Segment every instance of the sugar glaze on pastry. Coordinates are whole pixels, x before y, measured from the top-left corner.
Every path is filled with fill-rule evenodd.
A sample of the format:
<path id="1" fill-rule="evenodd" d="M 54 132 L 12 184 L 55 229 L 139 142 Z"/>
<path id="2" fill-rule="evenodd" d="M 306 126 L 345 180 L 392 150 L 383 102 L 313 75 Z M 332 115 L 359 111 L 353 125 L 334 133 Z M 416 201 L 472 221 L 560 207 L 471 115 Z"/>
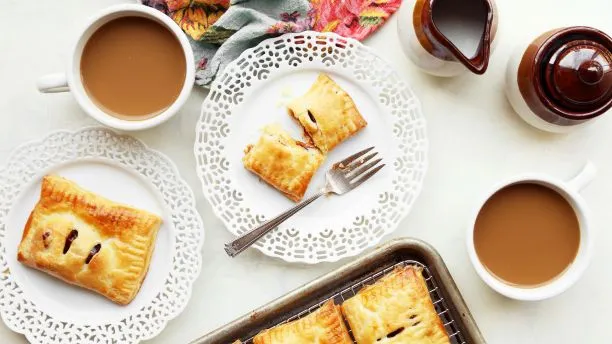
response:
<path id="1" fill-rule="evenodd" d="M 137 294 L 147 273 L 157 234 L 162 221 L 160 217 L 148 212 L 114 202 L 81 188 L 76 183 L 55 175 L 48 175 L 43 178 L 40 197 L 25 226 L 18 252 L 18 260 L 28 266 L 38 269 L 72 284 L 92 290 L 119 304 L 125 305 L 131 302 Z"/>

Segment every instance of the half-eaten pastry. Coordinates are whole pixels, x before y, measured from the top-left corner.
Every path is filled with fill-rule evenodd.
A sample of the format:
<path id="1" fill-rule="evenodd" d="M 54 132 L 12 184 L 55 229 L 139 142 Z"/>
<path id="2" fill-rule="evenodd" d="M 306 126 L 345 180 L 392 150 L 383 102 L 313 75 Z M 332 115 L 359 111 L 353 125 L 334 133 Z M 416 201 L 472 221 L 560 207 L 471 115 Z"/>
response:
<path id="1" fill-rule="evenodd" d="M 301 200 L 315 172 L 324 160 L 325 156 L 316 148 L 304 143 L 295 140 L 278 125 L 269 125 L 263 128 L 263 132 L 256 144 L 246 146 L 245 155 L 242 160 L 245 168 L 254 173 L 269 184 L 279 190 L 287 197 L 296 202 Z"/>
<path id="2" fill-rule="evenodd" d="M 358 110 L 351 97 L 326 74 L 321 73 L 306 94 L 291 101 L 288 105 L 289 113 L 299 122 L 313 142 L 324 154 L 331 151 L 334 147 L 366 126 L 367 123 Z"/>

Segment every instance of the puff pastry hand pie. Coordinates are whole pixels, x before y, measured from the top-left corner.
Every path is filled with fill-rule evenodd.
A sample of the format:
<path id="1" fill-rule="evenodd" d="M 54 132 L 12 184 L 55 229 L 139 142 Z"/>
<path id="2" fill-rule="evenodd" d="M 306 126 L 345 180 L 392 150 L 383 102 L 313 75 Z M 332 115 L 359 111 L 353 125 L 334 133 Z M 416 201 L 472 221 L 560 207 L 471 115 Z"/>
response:
<path id="1" fill-rule="evenodd" d="M 351 344 L 353 343 L 349 335 L 341 315 L 340 309 L 330 300 L 324 304 L 314 312 L 305 317 L 298 320 L 275 327 L 261 332 L 253 340 L 254 344 Z"/>
<path id="2" fill-rule="evenodd" d="M 301 200 L 313 175 L 324 160 L 324 155 L 318 150 L 303 143 L 295 141 L 290 135 L 277 125 L 269 125 L 263 128 L 263 133 L 256 144 L 247 146 L 243 160 L 245 168 L 256 174 L 265 181 L 280 191 L 294 202 Z"/>
<path id="3" fill-rule="evenodd" d="M 40 198 L 26 223 L 21 242 L 18 249 L 18 260 L 24 264 L 48 273 L 65 281 L 94 291 L 119 304 L 129 304 L 137 294 L 146 275 L 158 230 L 161 224 L 161 218 L 151 213 L 113 202 L 81 188 L 77 184 L 58 176 L 50 175 L 43 178 Z"/>
<path id="4" fill-rule="evenodd" d="M 333 149 L 336 145 L 354 134 L 367 125 L 367 123 L 357 109 L 351 97 L 326 74 L 321 73 L 306 94 L 288 103 L 289 113 L 300 122 L 306 132 L 313 142 L 322 152 L 326 153 Z"/>
<path id="5" fill-rule="evenodd" d="M 445 344 L 450 342 L 443 325 L 433 306 L 421 269 L 413 266 L 398 268 L 372 285 L 367 286 L 361 290 L 353 297 L 342 304 L 342 311 L 346 318 L 358 344 L 368 344 L 375 343 L 386 344 L 399 343 L 422 344 Z"/>

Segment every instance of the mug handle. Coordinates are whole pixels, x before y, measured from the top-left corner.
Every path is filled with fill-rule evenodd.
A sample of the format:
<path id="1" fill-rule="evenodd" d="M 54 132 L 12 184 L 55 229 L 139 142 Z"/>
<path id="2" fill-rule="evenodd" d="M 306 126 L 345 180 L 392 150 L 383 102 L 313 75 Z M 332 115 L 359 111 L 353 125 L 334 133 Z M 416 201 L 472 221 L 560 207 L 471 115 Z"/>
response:
<path id="1" fill-rule="evenodd" d="M 37 83 L 37 87 L 40 92 L 45 93 L 53 93 L 64 92 L 69 91 L 69 88 L 66 75 L 65 73 L 55 73 L 53 74 L 46 75 L 38 79 Z"/>
<path id="2" fill-rule="evenodd" d="M 568 186 L 578 192 L 582 190 L 585 187 L 593 180 L 597 173 L 597 169 L 593 163 L 588 160 L 586 164 L 583 168 L 576 176 L 567 182 Z"/>

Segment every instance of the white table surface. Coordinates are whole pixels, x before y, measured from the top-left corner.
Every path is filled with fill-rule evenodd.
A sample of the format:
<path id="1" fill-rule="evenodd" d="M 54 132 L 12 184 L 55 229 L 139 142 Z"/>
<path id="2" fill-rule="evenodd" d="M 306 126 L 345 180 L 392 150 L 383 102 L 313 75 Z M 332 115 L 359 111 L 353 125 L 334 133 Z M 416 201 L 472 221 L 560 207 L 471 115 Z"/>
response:
<path id="1" fill-rule="evenodd" d="M 364 43 L 379 51 L 409 82 L 420 99 L 428 123 L 430 165 L 424 188 L 411 213 L 393 235 L 385 238 L 412 236 L 430 242 L 442 255 L 488 343 L 592 343 L 605 341 L 609 334 L 609 311 L 612 307 L 610 292 L 612 285 L 612 232 L 608 228 L 612 220 L 611 202 L 612 188 L 612 113 L 605 116 L 592 126 L 568 135 L 556 136 L 542 133 L 526 125 L 513 112 L 503 93 L 503 76 L 508 55 L 518 37 L 535 35 L 548 29 L 564 25 L 591 25 L 612 34 L 612 3 L 608 0 L 499 0 L 500 24 L 499 41 L 485 76 L 467 75 L 451 79 L 439 79 L 421 73 L 403 55 L 398 44 L 395 18 Z M 551 300 L 531 303 L 513 301 L 496 294 L 481 281 L 471 266 L 464 245 L 466 224 L 478 198 L 495 182 L 521 172 L 543 172 L 567 179 L 580 169 L 586 160 L 591 160 L 599 168 L 599 176 L 582 192 L 593 212 L 592 223 L 597 230 L 594 259 L 581 280 L 567 292 Z M 206 228 L 202 272 L 195 284 L 190 302 L 182 314 L 168 324 L 166 329 L 149 343 L 185 343 L 234 319 L 343 264 L 291 265 L 250 250 L 236 259 L 229 259 L 223 251 L 223 243 L 232 238 L 212 212 L 210 205 L 203 197 L 196 175 L 192 148 L 195 135 L 194 128 L 206 92 L 197 89 L 179 115 L 160 127 L 133 135 L 172 158 L 197 195 L 197 204 Z M 73 0 L 31 1 L 4 0 L 0 5 L 0 165 L 5 162 L 11 150 L 21 143 L 39 138 L 57 129 L 75 129 L 96 123 L 80 109 L 70 94 L 41 95 L 35 88 L 36 79 L 46 73 L 62 71 L 68 61 L 68 48 L 85 18 L 118 0 L 92 1 Z M 22 343 L 26 341 L 23 336 L 10 331 L 4 324 L 0 324 L 0 343 Z"/>

